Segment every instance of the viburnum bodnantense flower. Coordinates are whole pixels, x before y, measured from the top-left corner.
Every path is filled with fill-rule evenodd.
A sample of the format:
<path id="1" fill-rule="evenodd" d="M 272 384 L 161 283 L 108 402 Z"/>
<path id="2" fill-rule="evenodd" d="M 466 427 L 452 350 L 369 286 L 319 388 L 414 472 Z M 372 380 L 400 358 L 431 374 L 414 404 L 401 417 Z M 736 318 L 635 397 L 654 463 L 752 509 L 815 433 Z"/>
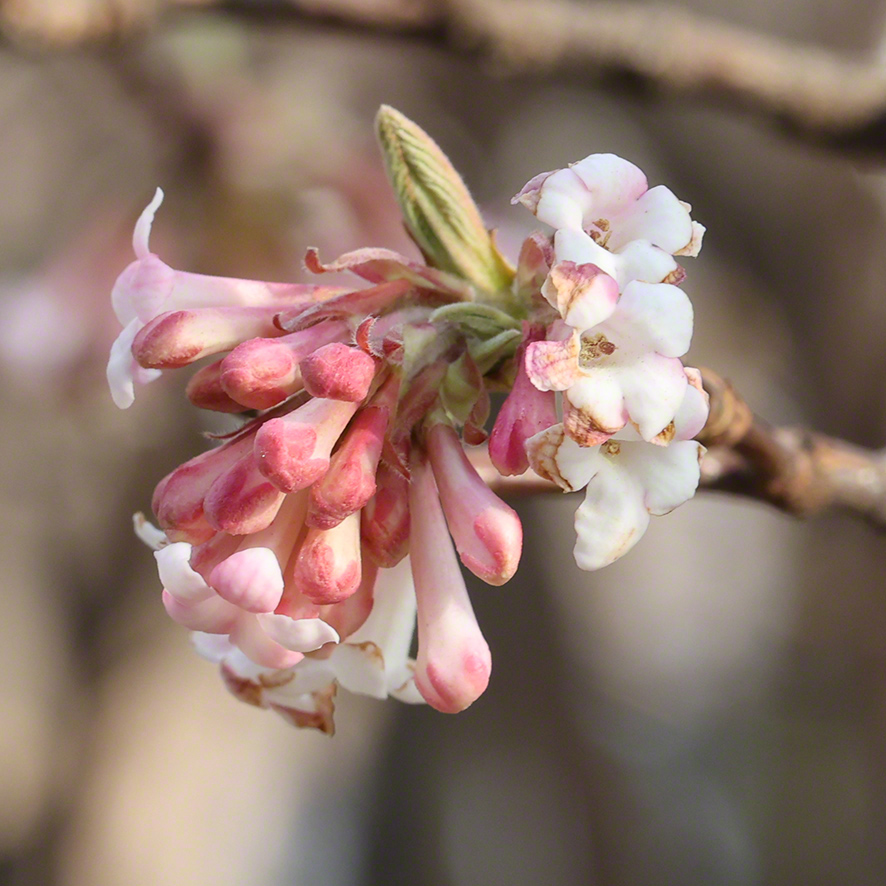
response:
<path id="1" fill-rule="evenodd" d="M 170 617 L 191 630 L 199 653 L 220 665 L 225 683 L 238 698 L 278 711 L 294 723 L 332 732 L 335 688 L 462 711 L 485 691 L 491 674 L 491 655 L 474 614 L 459 563 L 488 584 L 500 585 L 514 576 L 522 548 L 522 529 L 517 514 L 483 483 L 465 450 L 486 443 L 492 392 L 507 392 L 488 439 L 489 458 L 505 477 L 533 469 L 565 490 L 587 489 L 577 516 L 576 560 L 584 568 L 599 568 L 625 553 L 645 531 L 650 514 L 663 514 L 692 496 L 697 484 L 701 446 L 692 440 L 708 411 L 698 372 L 681 365 L 691 337 L 692 312 L 674 255 L 696 254 L 702 230 L 668 189 L 649 188 L 637 167 L 611 155 L 593 155 L 570 168 L 534 178 L 516 198 L 556 230 L 527 238 L 514 268 L 502 257 L 461 179 L 423 130 L 391 108 L 382 108 L 376 123 L 390 179 L 424 263 L 381 248 L 359 249 L 326 264 L 310 249 L 304 264 L 313 274 L 351 272 L 354 286 L 263 283 L 174 271 L 149 250 L 149 233 L 163 194 L 159 191 L 135 226 L 136 260 L 121 274 L 112 297 L 123 330 L 112 350 L 107 372 L 116 404 L 125 408 L 133 402 L 136 383 L 203 360 L 186 389 L 191 402 L 202 408 L 244 415 L 240 427 L 160 480 L 152 504 L 159 530 L 139 516 L 136 531 L 154 550 Z M 417 628 L 417 656 L 409 658 Z"/>

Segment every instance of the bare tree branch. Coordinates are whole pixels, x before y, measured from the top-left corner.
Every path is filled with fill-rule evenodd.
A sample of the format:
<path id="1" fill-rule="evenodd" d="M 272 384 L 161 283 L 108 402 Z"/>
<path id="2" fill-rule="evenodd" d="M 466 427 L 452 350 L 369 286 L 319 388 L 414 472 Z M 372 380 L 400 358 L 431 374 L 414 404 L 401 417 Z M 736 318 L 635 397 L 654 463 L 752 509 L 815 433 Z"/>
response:
<path id="1" fill-rule="evenodd" d="M 864 517 L 879 527 L 886 528 L 886 450 L 871 450 L 801 428 L 771 427 L 753 414 L 746 403 L 729 383 L 706 368 L 702 374 L 711 399 L 710 419 L 698 439 L 709 447 L 702 463 L 701 488 L 736 494 L 766 502 L 785 512 L 798 517 L 813 516 L 829 510 L 844 510 Z M 501 477 L 492 465 L 484 447 L 471 451 L 472 462 L 487 484 L 503 496 L 559 492 L 555 485 L 532 474 L 515 477 Z"/>
<path id="2" fill-rule="evenodd" d="M 886 149 L 886 58 L 851 58 L 816 46 L 791 44 L 763 34 L 666 5 L 623 2 L 579 2 L 575 0 L 279 0 L 275 2 L 236 0 L 74 0 L 61 4 L 35 0 L 0 0 L 0 27 L 13 38 L 53 45 L 64 45 L 143 28 L 163 6 L 222 6 L 228 14 L 275 19 L 293 24 L 318 20 L 334 26 L 420 36 L 459 52 L 478 53 L 494 61 L 504 74 L 544 75 L 562 71 L 605 70 L 630 74 L 663 91 L 714 96 L 746 106 L 811 138 L 883 154 Z"/>

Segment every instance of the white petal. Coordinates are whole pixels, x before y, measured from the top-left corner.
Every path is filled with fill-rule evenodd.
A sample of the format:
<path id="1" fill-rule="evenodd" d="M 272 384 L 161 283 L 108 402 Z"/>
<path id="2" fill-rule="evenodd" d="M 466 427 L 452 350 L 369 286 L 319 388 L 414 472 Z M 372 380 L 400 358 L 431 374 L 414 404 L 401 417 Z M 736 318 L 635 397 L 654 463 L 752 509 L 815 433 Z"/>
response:
<path id="1" fill-rule="evenodd" d="M 274 703 L 297 708 L 301 710 L 312 710 L 313 708 L 303 706 L 302 697 L 327 688 L 335 678 L 328 659 L 305 658 L 292 669 L 293 676 L 291 680 L 274 687 L 269 691 L 268 699 Z"/>
<path id="2" fill-rule="evenodd" d="M 649 512 L 655 515 L 665 515 L 695 495 L 700 476 L 700 457 L 704 451 L 704 447 L 692 440 L 686 441 L 676 441 L 665 447 L 636 444 L 624 444 L 623 452 L 624 465 L 645 489 L 644 502 Z"/>
<path id="3" fill-rule="evenodd" d="M 629 551 L 643 535 L 649 523 L 649 514 L 643 502 L 643 491 L 638 482 L 626 471 L 608 459 L 588 485 L 584 501 L 576 512 L 575 523 L 577 538 L 574 553 L 577 564 L 581 569 L 594 570 L 609 565 Z"/>
<path id="4" fill-rule="evenodd" d="M 156 211 L 163 202 L 164 196 L 162 189 L 158 187 L 153 198 L 140 216 L 135 226 L 133 237 L 133 247 L 137 258 L 142 259 L 150 255 L 149 238 Z"/>
<path id="5" fill-rule="evenodd" d="M 630 365 L 624 367 L 618 375 L 624 394 L 626 408 L 632 421 L 636 423 L 643 439 L 649 441 L 663 430 L 674 418 L 683 400 L 687 384 L 682 365 L 678 359 L 664 357 L 655 353 L 649 353 Z"/>
<path id="6" fill-rule="evenodd" d="M 582 447 L 565 434 L 557 451 L 555 458 L 560 477 L 568 484 L 572 491 L 577 491 L 585 487 L 596 474 L 602 465 L 602 457 L 599 447 Z"/>
<path id="7" fill-rule="evenodd" d="M 697 369 L 690 367 L 684 367 L 688 382 L 684 398 L 674 419 L 676 440 L 689 440 L 695 437 L 703 428 L 707 420 L 709 412 L 709 398 L 702 386 L 701 375 Z"/>
<path id="8" fill-rule="evenodd" d="M 646 240 L 668 253 L 673 254 L 690 243 L 693 236 L 692 224 L 688 210 L 666 186 L 657 186 L 647 191 L 616 219 L 612 219 L 612 232 L 607 246 L 616 252 L 632 240 Z"/>
<path id="9" fill-rule="evenodd" d="M 667 357 L 680 357 L 689 349 L 693 327 L 693 308 L 685 293 L 675 285 L 632 282 L 626 286 L 616 309 L 607 324 L 640 344 L 646 349 L 655 351 Z"/>
<path id="10" fill-rule="evenodd" d="M 143 324 L 136 317 L 122 330 L 112 345 L 106 373 L 112 397 L 116 406 L 124 410 L 133 404 L 135 396 L 134 389 L 134 369 L 136 364 L 131 351 L 132 344 L 136 335 Z"/>
<path id="11" fill-rule="evenodd" d="M 629 243 L 613 256 L 613 271 L 603 268 L 616 277 L 621 291 L 631 282 L 637 280 L 650 283 L 660 283 L 678 269 L 678 264 L 670 254 L 654 246 L 647 241 L 636 240 Z"/>
<path id="12" fill-rule="evenodd" d="M 611 153 L 600 153 L 591 155 L 571 165 L 570 169 L 591 195 L 591 199 L 586 200 L 586 213 L 583 226 L 587 227 L 598 219 L 609 219 L 630 207 L 646 192 L 648 185 L 645 174 L 631 162 Z"/>
<path id="13" fill-rule="evenodd" d="M 554 240 L 555 261 L 569 261 L 579 264 L 594 264 L 607 274 L 617 279 L 620 289 L 619 273 L 624 260 L 605 249 L 594 241 L 591 237 L 581 230 L 569 229 L 563 229 L 555 231 Z"/>
<path id="14" fill-rule="evenodd" d="M 289 669 L 303 660 L 303 654 L 279 643 L 268 634 L 259 621 L 264 615 L 258 616 L 238 610 L 239 615 L 230 633 L 230 639 L 251 661 L 260 666 L 276 670 Z M 231 606 L 219 598 L 215 598 Z"/>
<path id="15" fill-rule="evenodd" d="M 374 593 L 373 607 L 369 616 L 362 626 L 348 638 L 348 643 L 357 644 L 368 641 L 375 643 L 381 650 L 384 657 L 386 669 L 406 660 L 408 656 L 415 628 L 416 614 L 416 600 L 410 560 L 408 556 L 392 568 L 379 570 Z"/>
<path id="16" fill-rule="evenodd" d="M 133 527 L 135 535 L 146 545 L 156 551 L 164 547 L 168 544 L 168 539 L 165 533 L 145 518 L 143 513 L 138 512 L 133 515 Z"/>
<path id="17" fill-rule="evenodd" d="M 578 230 L 582 230 L 584 210 L 591 196 L 576 175 L 569 169 L 561 169 L 548 175 L 535 196 L 537 200 L 534 211 L 538 219 L 556 229 L 570 228 Z"/>
<path id="18" fill-rule="evenodd" d="M 193 547 L 185 542 L 175 542 L 155 551 L 154 556 L 157 562 L 159 577 L 165 589 L 178 601 L 185 604 L 193 604 L 214 596 L 214 592 L 201 575 L 192 568 L 189 562 Z"/>
<path id="19" fill-rule="evenodd" d="M 379 648 L 374 643 L 368 642 L 354 645 L 351 641 L 336 647 L 329 658 L 329 664 L 336 678 L 342 687 L 350 692 L 380 699 L 386 698 L 388 694 L 384 658 Z"/>
<path id="20" fill-rule="evenodd" d="M 339 643 L 339 635 L 329 624 L 318 618 L 293 619 L 288 616 L 274 613 L 264 613 L 256 616 L 263 631 L 274 641 L 287 649 L 299 652 L 311 652 L 330 642 Z"/>
<path id="21" fill-rule="evenodd" d="M 587 376 L 571 387 L 566 394 L 569 403 L 589 416 L 595 426 L 605 432 L 614 432 L 619 430 L 626 424 L 625 407 L 625 399 L 623 391 L 623 373 L 620 366 L 607 367 L 601 366 L 588 371 Z"/>

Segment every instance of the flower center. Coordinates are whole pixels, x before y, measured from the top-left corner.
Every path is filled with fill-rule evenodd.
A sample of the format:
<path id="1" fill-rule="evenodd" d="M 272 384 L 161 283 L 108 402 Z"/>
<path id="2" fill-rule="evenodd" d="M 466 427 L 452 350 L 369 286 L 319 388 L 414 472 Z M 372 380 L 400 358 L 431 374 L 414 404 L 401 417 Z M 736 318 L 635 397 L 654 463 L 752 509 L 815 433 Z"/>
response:
<path id="1" fill-rule="evenodd" d="M 601 218 L 591 223 L 593 227 L 589 228 L 587 232 L 596 243 L 603 248 L 608 248 L 608 244 L 611 234 L 611 226 L 609 220 Z"/>
<path id="2" fill-rule="evenodd" d="M 613 354 L 617 348 L 615 344 L 611 342 L 601 333 L 594 334 L 586 334 L 582 336 L 581 341 L 579 357 L 579 362 L 582 367 L 587 368 L 592 365 L 594 361 Z"/>

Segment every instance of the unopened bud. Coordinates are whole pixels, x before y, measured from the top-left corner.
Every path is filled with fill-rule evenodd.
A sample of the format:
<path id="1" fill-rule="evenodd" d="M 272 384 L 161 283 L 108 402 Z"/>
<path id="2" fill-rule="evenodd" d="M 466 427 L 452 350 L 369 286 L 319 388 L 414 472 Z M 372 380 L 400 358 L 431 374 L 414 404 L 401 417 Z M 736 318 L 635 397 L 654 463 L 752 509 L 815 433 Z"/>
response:
<path id="1" fill-rule="evenodd" d="M 359 404 L 333 400 L 313 399 L 285 416 L 267 421 L 256 433 L 255 452 L 260 471 L 280 490 L 287 493 L 306 488 L 325 474 L 329 467 L 331 451 Z"/>
<path id="2" fill-rule="evenodd" d="M 187 365 L 205 356 L 229 350 L 244 340 L 257 337 L 274 337 L 284 334 L 273 322 L 278 309 L 274 307 L 228 307 L 173 311 L 162 314 L 143 327 L 135 337 L 132 347 L 133 357 L 145 368 L 173 368 Z"/>
<path id="3" fill-rule="evenodd" d="M 376 116 L 376 129 L 389 177 L 404 216 L 407 228 L 430 264 L 468 280 L 486 292 L 500 292 L 509 288 L 514 274 L 498 251 L 465 184 L 441 149 L 419 126 L 391 107 L 383 105 Z"/>
<path id="4" fill-rule="evenodd" d="M 305 389 L 314 397 L 353 402 L 360 402 L 367 396 L 378 366 L 377 361 L 360 349 L 337 342 L 322 346 L 303 360 L 300 366 Z"/>

